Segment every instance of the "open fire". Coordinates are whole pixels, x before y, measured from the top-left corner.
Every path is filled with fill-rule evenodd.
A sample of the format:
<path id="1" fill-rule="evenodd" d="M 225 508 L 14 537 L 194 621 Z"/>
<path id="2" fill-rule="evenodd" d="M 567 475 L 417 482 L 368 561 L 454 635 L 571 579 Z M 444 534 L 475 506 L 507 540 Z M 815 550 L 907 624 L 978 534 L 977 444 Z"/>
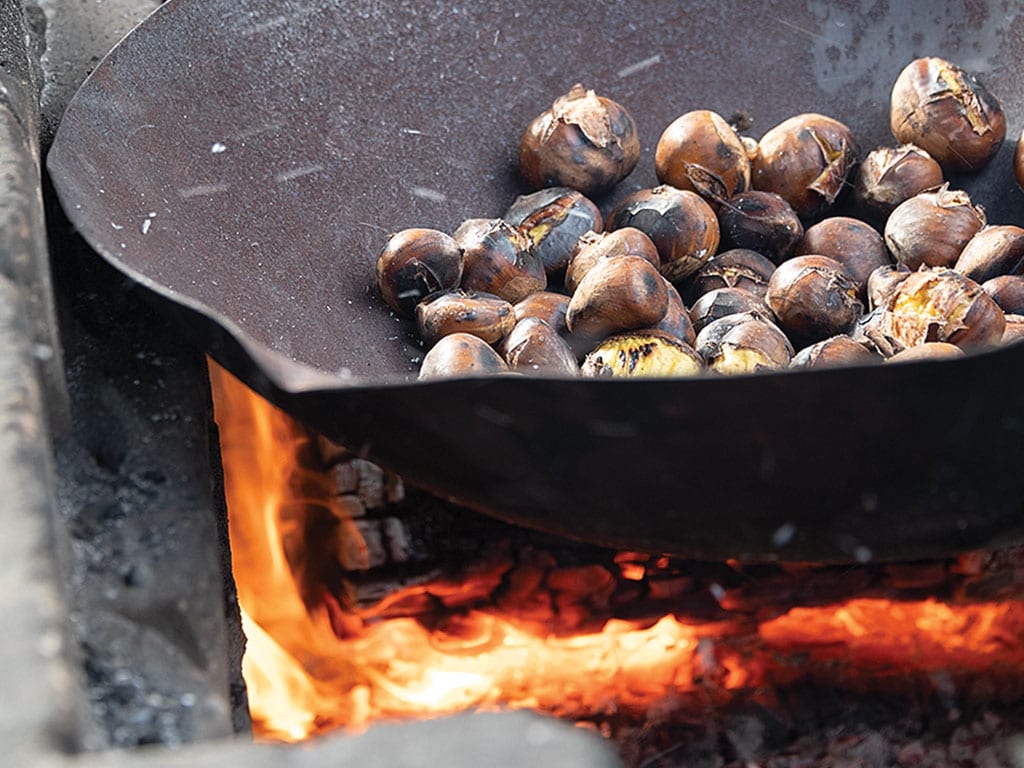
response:
<path id="1" fill-rule="evenodd" d="M 771 707 L 785 687 L 800 683 L 913 697 L 946 697 L 951 712 L 961 691 L 984 703 L 1024 701 L 1024 619 L 1024 552 L 1017 550 L 932 562 L 843 568 L 807 565 L 755 566 L 689 563 L 668 558 L 584 548 L 547 551 L 533 538 L 487 538 L 468 559 L 456 552 L 449 567 L 427 571 L 388 566 L 390 590 L 361 591 L 339 575 L 361 561 L 368 543 L 333 488 L 311 435 L 211 362 L 216 417 L 220 428 L 234 568 L 248 646 L 243 666 L 257 738 L 295 741 L 336 728 L 361 729 L 378 720 L 429 716 L 475 708 L 531 708 L 614 733 L 616 724 L 668 721 L 682 712 L 689 719 L 738 697 Z"/>

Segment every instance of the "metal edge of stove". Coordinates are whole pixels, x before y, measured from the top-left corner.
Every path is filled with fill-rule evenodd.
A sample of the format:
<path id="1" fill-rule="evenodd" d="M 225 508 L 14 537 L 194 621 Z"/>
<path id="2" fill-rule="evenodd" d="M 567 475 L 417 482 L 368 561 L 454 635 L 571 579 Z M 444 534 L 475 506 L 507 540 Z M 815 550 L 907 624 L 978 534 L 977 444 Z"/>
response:
<path id="1" fill-rule="evenodd" d="M 422 723 L 378 727 L 363 736 L 325 738 L 298 751 L 285 747 L 256 747 L 245 737 L 211 739 L 174 750 L 163 747 L 88 752 L 90 717 L 67 620 L 68 602 L 60 587 L 70 566 L 69 535 L 62 529 L 54 444 L 68 441 L 72 415 L 59 344 L 43 219 L 39 131 L 45 145 L 74 86 L 118 38 L 158 4 L 150 0 L 114 0 L 81 10 L 56 0 L 33 5 L 4 0 L 0 12 L 0 157 L 11 171 L 0 182 L 0 228 L 0 256 L 16 266 L 0 275 L 0 459 L 6 468 L 0 475 L 0 522 L 6 535 L 0 541 L 0 577 L 5 588 L 0 603 L 5 609 L 4 643 L 0 644 L 0 689 L 6 693 L 0 709 L 0 742 L 5 764 L 42 766 L 169 766 L 229 764 L 279 765 L 283 760 L 295 765 L 432 764 L 445 760 L 449 765 L 585 765 L 594 768 L 621 765 L 610 748 L 592 734 L 528 713 L 475 714 Z M 92 15 L 70 20 L 76 13 Z"/>

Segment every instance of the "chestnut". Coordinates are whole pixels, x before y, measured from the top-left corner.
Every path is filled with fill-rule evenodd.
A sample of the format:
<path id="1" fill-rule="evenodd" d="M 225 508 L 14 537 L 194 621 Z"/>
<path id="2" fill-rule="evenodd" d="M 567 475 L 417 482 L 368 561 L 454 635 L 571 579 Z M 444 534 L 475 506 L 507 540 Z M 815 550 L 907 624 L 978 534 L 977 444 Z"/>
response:
<path id="1" fill-rule="evenodd" d="M 698 333 L 709 323 L 732 314 L 766 309 L 762 298 L 740 288 L 720 288 L 704 293 L 690 309 L 690 318 L 694 328 Z"/>
<path id="2" fill-rule="evenodd" d="M 732 197 L 718 212 L 723 249 L 748 249 L 761 254 L 776 264 L 780 263 L 792 255 L 796 245 L 805 232 L 802 223 L 790 204 L 773 192 L 752 190 Z"/>
<path id="3" fill-rule="evenodd" d="M 875 269 L 892 263 L 881 234 L 867 223 L 850 217 L 837 216 L 824 219 L 807 229 L 795 252 L 797 256 L 816 254 L 828 257 L 840 263 L 855 281 L 858 287 L 858 295 L 862 302 L 867 298 L 867 281 Z"/>
<path id="4" fill-rule="evenodd" d="M 894 265 L 890 264 L 878 267 L 870 275 L 867 282 L 867 297 L 871 309 L 883 306 L 887 303 L 889 297 L 898 285 L 910 275 L 911 271 L 902 265 Z"/>
<path id="5" fill-rule="evenodd" d="M 757 190 L 773 192 L 785 199 L 799 216 L 806 218 L 816 217 L 830 208 L 847 186 L 847 177 L 857 161 L 857 150 L 853 135 L 849 128 L 839 121 L 824 115 L 809 113 L 791 117 L 768 131 L 758 143 L 758 154 L 753 163 L 753 187 Z"/>
<path id="6" fill-rule="evenodd" d="M 930 360 L 959 358 L 965 355 L 962 349 L 953 344 L 946 342 L 927 342 L 922 344 L 902 350 L 887 359 L 885 363 L 903 363 Z"/>
<path id="7" fill-rule="evenodd" d="M 765 302 L 778 319 L 779 325 L 792 339 L 804 342 L 814 342 L 848 331 L 865 309 L 858 296 L 858 286 L 841 264 L 834 260 L 820 255 L 804 255 L 788 260 L 778 267 L 770 280 Z"/>
<path id="8" fill-rule="evenodd" d="M 697 335 L 696 350 L 707 363 L 709 370 L 726 375 L 753 373 L 763 370 L 774 370 L 787 367 L 793 356 L 793 348 L 786 336 L 780 329 L 758 312 L 748 312 L 724 317 L 709 324 Z"/>
<path id="9" fill-rule="evenodd" d="M 655 150 L 655 172 L 660 183 L 695 192 L 714 204 L 720 204 L 729 198 L 750 188 L 751 169 L 745 146 L 733 128 L 717 113 L 707 110 L 695 110 L 678 117 L 662 133 Z"/>
<path id="10" fill-rule="evenodd" d="M 976 282 L 981 283 L 1000 275 L 1020 274 L 1024 273 L 1024 228 L 1010 225 L 984 226 L 970 239 L 961 252 L 954 266 L 957 271 Z"/>
<path id="11" fill-rule="evenodd" d="M 901 347 L 913 347 L 927 342 L 942 341 L 951 343 L 962 348 L 990 346 L 1000 342 L 1005 326 L 1003 312 L 992 298 L 975 282 L 948 268 L 924 268 L 913 273 L 896 288 L 884 309 L 881 325 L 883 331 Z"/>
<path id="12" fill-rule="evenodd" d="M 611 213 L 605 227 L 611 231 L 627 227 L 634 227 L 644 232 L 655 244 L 661 259 L 661 271 L 666 278 L 674 282 L 682 279 L 697 271 L 718 248 L 720 234 L 716 215 L 709 205 L 696 193 L 664 185 L 652 189 L 634 192 L 622 200 Z"/>
<path id="13" fill-rule="evenodd" d="M 919 193 L 938 187 L 944 183 L 942 168 L 926 151 L 912 144 L 904 144 L 897 147 L 880 147 L 873 150 L 862 161 L 857 174 L 852 193 L 854 201 L 867 215 L 883 220 L 901 203 Z"/>
<path id="14" fill-rule="evenodd" d="M 923 265 L 952 267 L 957 261 L 964 247 L 986 223 L 985 211 L 979 206 L 973 205 L 967 192 L 949 189 L 947 184 L 938 189 L 919 194 L 903 202 L 893 211 L 885 225 L 884 240 L 890 252 L 896 260 L 913 271 Z"/>
<path id="15" fill-rule="evenodd" d="M 1004 345 L 1016 344 L 1024 340 L 1024 315 L 1012 314 L 1007 314 L 1005 317 L 1006 326 L 999 344 Z"/>
<path id="16" fill-rule="evenodd" d="M 723 288 L 738 288 L 762 298 L 767 290 L 768 282 L 776 265 L 766 257 L 752 250 L 737 248 L 720 252 L 712 257 L 691 279 L 688 285 L 688 294 L 693 302 L 708 291 Z"/>
<path id="17" fill-rule="evenodd" d="M 540 259 L 549 275 L 562 271 L 568 263 L 581 236 L 590 231 L 600 231 L 603 227 L 603 219 L 597 206 L 578 191 L 565 187 L 552 187 L 527 195 L 518 197 L 501 218 L 506 222 L 517 229 L 528 238 L 530 248 Z"/>
<path id="18" fill-rule="evenodd" d="M 903 349 L 904 345 L 898 342 L 889 335 L 886 329 L 888 325 L 888 314 L 885 306 L 880 305 L 858 319 L 849 333 L 850 338 L 881 357 L 886 359 Z"/>
<path id="19" fill-rule="evenodd" d="M 497 342 L 512 330 L 515 323 L 514 309 L 510 303 L 494 295 L 477 292 L 469 292 L 457 289 L 433 294 L 420 302 L 416 309 L 417 328 L 422 339 L 431 344 L 442 337 L 458 332 L 468 333 L 478 337 L 490 344 Z"/>
<path id="20" fill-rule="evenodd" d="M 605 340 L 587 355 L 581 367 L 581 374 L 590 377 L 682 377 L 700 375 L 704 369 L 703 360 L 690 346 L 663 332 L 650 330 L 616 334 Z"/>
<path id="21" fill-rule="evenodd" d="M 564 337 L 569 333 L 565 320 L 565 316 L 569 302 L 569 297 L 562 294 L 546 291 L 539 291 L 526 297 L 513 306 L 516 323 L 528 317 L 533 317 L 543 320 L 560 335 Z"/>
<path id="22" fill-rule="evenodd" d="M 917 58 L 906 66 L 897 78 L 892 89 L 890 121 L 893 135 L 899 142 L 914 144 L 924 149 L 947 171 L 978 171 L 995 155 L 1005 138 L 1006 120 L 1000 104 L 975 77 L 949 61 L 936 57 Z"/>
<path id="23" fill-rule="evenodd" d="M 566 315 L 566 322 L 572 336 L 591 339 L 598 339 L 618 331 L 645 327 L 655 324 L 663 318 L 668 306 L 668 294 L 665 283 L 658 271 L 646 260 L 635 255 L 603 259 L 591 269 L 580 283 L 570 301 Z"/>
<path id="24" fill-rule="evenodd" d="M 457 287 L 462 277 L 464 260 L 462 251 L 452 237 L 437 230 L 421 228 L 409 228 L 390 236 L 376 262 L 376 280 L 380 293 L 390 308 L 403 317 L 412 318 L 417 303 L 430 293 Z"/>
<path id="25" fill-rule="evenodd" d="M 443 337 L 425 354 L 418 379 L 427 380 L 462 375 L 466 376 L 499 373 L 508 371 L 507 363 L 485 342 L 474 335 L 463 333 L 456 333 Z"/>
<path id="26" fill-rule="evenodd" d="M 564 339 L 544 320 L 534 317 L 527 317 L 517 323 L 501 344 L 501 351 L 510 369 L 517 372 L 573 376 L 578 375 L 578 368 L 574 354 Z"/>
<path id="27" fill-rule="evenodd" d="M 988 280 L 982 283 L 982 288 L 1000 307 L 1006 314 L 1024 314 L 1024 276 L 1016 275 L 1002 275 Z"/>
<path id="28" fill-rule="evenodd" d="M 461 285 L 465 289 L 494 294 L 512 303 L 517 302 L 531 293 L 542 290 L 546 287 L 547 279 L 543 264 L 538 256 L 529 249 L 529 241 L 521 232 L 500 219 L 469 219 L 462 223 L 452 236 L 464 253 L 464 266 Z"/>
<path id="29" fill-rule="evenodd" d="M 612 232 L 600 233 L 592 232 L 584 235 L 579 241 L 577 250 L 570 261 L 565 274 L 565 287 L 571 293 L 575 291 L 579 283 L 588 271 L 600 260 L 609 256 L 635 255 L 649 261 L 654 267 L 660 269 L 661 261 L 657 248 L 648 236 L 634 227 L 625 227 Z"/>
<path id="30" fill-rule="evenodd" d="M 803 349 L 795 355 L 791 362 L 790 367 L 795 368 L 820 368 L 870 364 L 880 362 L 882 357 L 846 335 L 836 335 L 816 343 Z"/>
<path id="31" fill-rule="evenodd" d="M 649 329 L 663 331 L 691 346 L 695 343 L 696 331 L 689 314 L 679 293 L 673 285 L 663 278 L 668 296 L 668 305 L 664 316 L 659 322 L 651 326 Z"/>
<path id="32" fill-rule="evenodd" d="M 628 112 L 619 104 L 577 84 L 566 94 L 556 99 L 551 107 L 533 120 L 522 135 L 519 148 L 519 167 L 524 180 L 535 189 L 552 186 L 567 186 L 589 195 L 607 190 L 624 178 L 633 170 L 639 158 L 640 146 L 636 124 Z"/>

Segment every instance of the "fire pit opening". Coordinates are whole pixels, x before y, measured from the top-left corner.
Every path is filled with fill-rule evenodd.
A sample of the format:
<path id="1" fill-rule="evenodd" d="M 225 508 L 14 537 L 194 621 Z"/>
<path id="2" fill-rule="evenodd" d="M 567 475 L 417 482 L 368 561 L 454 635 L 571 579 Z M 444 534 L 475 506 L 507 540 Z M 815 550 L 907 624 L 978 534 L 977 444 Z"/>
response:
<path id="1" fill-rule="evenodd" d="M 841 565 L 712 563 L 599 548 L 507 525 L 403 486 L 401 479 L 314 434 L 211 363 L 215 413 L 220 432 L 233 566 L 248 644 L 243 664 L 255 734 L 260 740 L 293 742 L 341 729 L 359 732 L 381 722 L 432 717 L 465 710 L 530 709 L 567 720 L 613 740 L 631 766 L 731 765 L 1004 765 L 1020 755 L 1024 708 L 1024 548 L 965 554 L 923 562 Z"/>

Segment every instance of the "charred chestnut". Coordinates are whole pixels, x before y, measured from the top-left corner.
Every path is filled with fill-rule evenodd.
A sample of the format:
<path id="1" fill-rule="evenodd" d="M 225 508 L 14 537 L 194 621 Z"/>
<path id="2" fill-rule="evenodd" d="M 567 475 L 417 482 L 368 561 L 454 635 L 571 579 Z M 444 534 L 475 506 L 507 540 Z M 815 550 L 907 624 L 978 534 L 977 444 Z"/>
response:
<path id="1" fill-rule="evenodd" d="M 419 301 L 433 292 L 457 287 L 463 275 L 463 253 L 453 238 L 442 232 L 433 229 L 414 228 L 401 231 L 391 236 L 376 261 L 376 279 L 379 290 L 386 303 L 397 313 L 407 318 L 412 316 Z"/>
<path id="2" fill-rule="evenodd" d="M 776 264 L 780 263 L 792 255 L 796 245 L 805 232 L 802 222 L 788 202 L 775 193 L 754 190 L 734 196 L 718 211 L 723 249 L 748 249 L 761 254 Z"/>
<path id="3" fill-rule="evenodd" d="M 634 227 L 625 227 L 612 232 L 600 233 L 592 232 L 586 234 L 580 239 L 577 250 L 568 265 L 565 277 L 565 286 L 570 293 L 574 291 L 587 272 L 600 260 L 606 257 L 629 255 L 638 256 L 650 262 L 656 269 L 660 269 L 661 261 L 657 248 L 648 236 Z"/>
<path id="4" fill-rule="evenodd" d="M 517 323 L 502 343 L 501 350 L 504 357 L 511 370 L 526 373 L 533 373 L 574 376 L 579 374 L 575 356 L 565 340 L 550 326 L 544 320 L 534 317 L 527 317 Z"/>
<path id="5" fill-rule="evenodd" d="M 801 350 L 791 361 L 791 368 L 820 368 L 870 364 L 880 362 L 882 357 L 846 335 L 838 335 L 818 342 Z"/>
<path id="6" fill-rule="evenodd" d="M 753 373 L 764 370 L 774 370 L 787 367 L 793 356 L 793 348 L 786 336 L 780 329 L 756 311 L 728 316 L 710 323 L 697 336 L 696 349 L 712 371 L 727 375 Z"/>
<path id="7" fill-rule="evenodd" d="M 690 309 L 690 318 L 694 328 L 698 333 L 709 323 L 727 316 L 739 313 L 766 309 L 762 298 L 740 288 L 720 288 L 708 292 L 702 295 Z"/>
<path id="8" fill-rule="evenodd" d="M 857 150 L 852 132 L 845 124 L 824 115 L 809 113 L 789 118 L 768 131 L 758 143 L 758 154 L 753 166 L 753 185 L 755 189 L 777 193 L 787 201 L 798 215 L 805 218 L 817 216 L 831 207 L 847 185 L 847 177 L 857 161 Z"/>
<path id="9" fill-rule="evenodd" d="M 1024 228 L 1010 225 L 985 226 L 975 234 L 963 249 L 954 265 L 954 269 L 974 281 L 981 283 L 1000 275 L 1019 274 L 1024 273 Z"/>
<path id="10" fill-rule="evenodd" d="M 1019 315 L 1024 314 L 1024 277 L 1017 275 L 1003 275 L 988 280 L 981 284 L 985 291 L 1000 307 L 1007 314 Z"/>
<path id="11" fill-rule="evenodd" d="M 778 319 L 780 327 L 795 340 L 813 342 L 847 332 L 863 312 L 864 307 L 858 296 L 858 286 L 841 264 L 834 260 L 820 255 L 807 255 L 793 258 L 780 265 L 772 275 L 765 301 Z"/>
<path id="12" fill-rule="evenodd" d="M 523 178 L 535 189 L 552 186 L 567 186 L 589 195 L 609 189 L 629 174 L 639 160 L 640 146 L 636 125 L 629 113 L 619 104 L 577 84 L 567 94 L 556 99 L 550 108 L 532 121 L 521 138 L 519 150 L 519 165 Z"/>
<path id="13" fill-rule="evenodd" d="M 949 189 L 946 184 L 937 190 L 918 194 L 896 207 L 886 223 L 884 236 L 887 247 L 895 259 L 910 269 L 915 270 L 922 265 L 951 267 L 955 264 L 965 246 L 986 223 L 985 211 L 979 206 L 973 205 L 967 192 Z"/>
<path id="14" fill-rule="evenodd" d="M 460 290 L 452 290 L 433 294 L 422 301 L 416 308 L 417 327 L 421 338 L 432 344 L 444 336 L 459 332 L 472 334 L 491 344 L 497 342 L 511 331 L 515 323 L 514 311 L 510 303 L 494 295 Z"/>
<path id="15" fill-rule="evenodd" d="M 867 296 L 867 281 L 875 269 L 892 263 L 881 234 L 867 223 L 848 217 L 829 217 L 807 229 L 796 249 L 797 256 L 817 254 L 833 259 L 841 264 L 854 279 L 858 286 L 858 294 L 863 303 Z"/>
<path id="16" fill-rule="evenodd" d="M 552 328 L 563 337 L 568 335 L 565 317 L 569 302 L 569 297 L 562 294 L 545 291 L 539 291 L 526 297 L 514 305 L 514 315 L 517 323 L 528 317 L 532 317 L 543 320 Z"/>
<path id="17" fill-rule="evenodd" d="M 425 380 L 457 376 L 481 375 L 505 372 L 509 369 L 505 362 L 486 342 L 475 336 L 463 333 L 456 333 L 443 337 L 425 354 L 418 379 Z"/>
<path id="18" fill-rule="evenodd" d="M 905 144 L 898 147 L 880 147 L 870 152 L 861 163 L 854 185 L 853 196 L 855 203 L 870 216 L 884 219 L 901 203 L 913 196 L 944 184 L 942 168 L 926 151 L 912 144 Z"/>
<path id="19" fill-rule="evenodd" d="M 679 293 L 673 285 L 663 278 L 668 295 L 668 305 L 664 317 L 649 329 L 663 331 L 691 346 L 695 343 L 696 332 L 689 314 Z"/>
<path id="20" fill-rule="evenodd" d="M 562 271 L 568 263 L 581 236 L 590 231 L 600 231 L 603 226 L 603 219 L 597 206 L 578 191 L 565 187 L 555 187 L 541 190 L 532 194 L 519 197 L 501 218 L 524 234 L 529 242 L 529 248 L 540 258 L 548 275 Z"/>
<path id="21" fill-rule="evenodd" d="M 1006 126 L 1005 116 L 999 102 L 973 76 L 947 60 L 935 57 L 915 59 L 900 73 L 892 89 L 890 122 L 893 134 L 898 142 L 914 144 L 924 149 L 945 169 L 955 171 L 976 171 L 983 167 L 997 152 L 1005 138 Z"/>
<path id="22" fill-rule="evenodd" d="M 653 241 L 660 256 L 662 274 L 674 283 L 697 271 L 717 249 L 720 236 L 718 222 L 713 209 L 696 193 L 663 185 L 653 189 L 634 192 L 621 201 L 611 213 L 606 224 L 607 229 L 612 231 L 627 227 L 633 227 L 642 231 Z"/>
<path id="23" fill-rule="evenodd" d="M 965 356 L 963 350 L 955 345 L 945 342 L 927 342 L 917 346 L 902 350 L 886 360 L 887 363 L 904 363 L 931 360 L 959 358 Z"/>
<path id="24" fill-rule="evenodd" d="M 882 316 L 882 329 L 904 349 L 928 342 L 945 341 L 962 348 L 990 346 L 1000 342 L 1005 326 L 1003 312 L 992 298 L 975 282 L 950 269 L 941 268 L 923 269 L 913 273 L 899 285 L 891 296 Z"/>
<path id="25" fill-rule="evenodd" d="M 464 253 L 464 265 L 462 283 L 464 289 L 494 294 L 512 303 L 517 302 L 531 293 L 542 290 L 546 287 L 547 279 L 543 264 L 538 256 L 530 250 L 528 239 L 515 228 L 500 219 L 469 219 L 461 224 L 454 234 L 454 240 Z"/>
<path id="26" fill-rule="evenodd" d="M 603 259 L 591 269 L 580 283 L 570 301 L 566 315 L 566 324 L 574 337 L 598 339 L 619 331 L 651 326 L 664 318 L 668 305 L 668 294 L 665 283 L 658 271 L 645 260 L 634 255 Z"/>
<path id="27" fill-rule="evenodd" d="M 721 288 L 738 288 L 762 298 L 767 290 L 768 282 L 776 265 L 766 257 L 754 251 L 745 249 L 732 249 L 715 254 L 691 279 L 688 286 L 688 294 L 693 301 L 710 291 Z"/>
<path id="28" fill-rule="evenodd" d="M 652 330 L 619 334 L 607 339 L 586 356 L 580 372 L 586 377 L 685 377 L 698 375 L 704 371 L 703 360 L 691 347 L 666 333 Z"/>
<path id="29" fill-rule="evenodd" d="M 655 170 L 659 182 L 681 189 L 693 191 L 715 204 L 720 204 L 729 198 L 750 188 L 750 161 L 743 143 L 730 125 L 717 113 L 707 110 L 696 110 L 680 116 L 667 127 L 659 139 L 655 153 Z"/>

